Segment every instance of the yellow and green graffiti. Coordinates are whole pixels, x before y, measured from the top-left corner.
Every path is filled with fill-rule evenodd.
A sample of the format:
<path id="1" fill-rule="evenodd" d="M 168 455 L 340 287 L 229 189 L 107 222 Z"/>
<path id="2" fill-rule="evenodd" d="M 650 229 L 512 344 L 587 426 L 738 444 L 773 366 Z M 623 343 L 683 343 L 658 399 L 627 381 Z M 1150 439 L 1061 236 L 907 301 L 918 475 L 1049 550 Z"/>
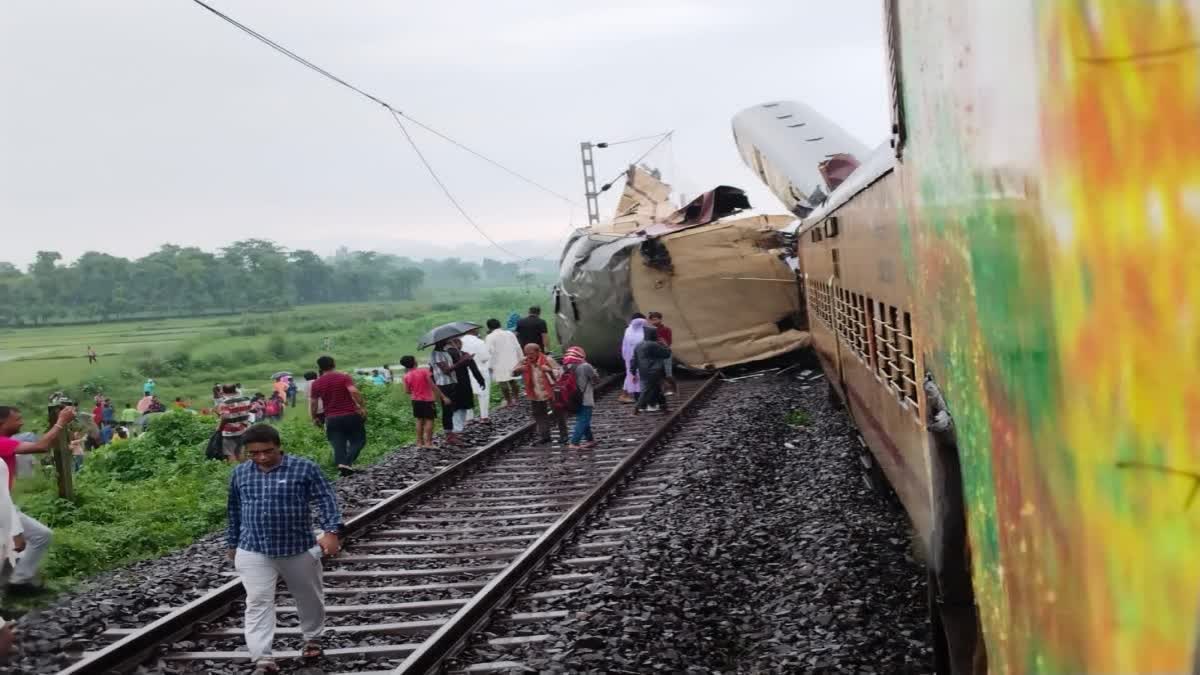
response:
<path id="1" fill-rule="evenodd" d="M 927 365 L 939 380 L 954 414 L 962 455 L 975 581 L 992 673 L 1190 672 L 1200 610 L 1200 466 L 1200 0 L 900 0 L 900 20 L 907 140 L 900 170 L 908 198 L 905 215 L 909 272 L 926 304 L 916 308 L 928 333 Z"/>

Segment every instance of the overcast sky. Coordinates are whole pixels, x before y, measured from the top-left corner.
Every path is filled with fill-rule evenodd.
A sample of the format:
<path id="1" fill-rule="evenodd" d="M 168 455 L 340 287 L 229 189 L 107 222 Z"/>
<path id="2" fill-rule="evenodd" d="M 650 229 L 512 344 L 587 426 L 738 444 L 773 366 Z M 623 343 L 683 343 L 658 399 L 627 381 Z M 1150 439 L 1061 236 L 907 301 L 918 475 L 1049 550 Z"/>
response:
<path id="1" fill-rule="evenodd" d="M 383 110 L 288 60 L 186 0 L 40 0 L 7 3 L 0 24 L 0 259 L 26 265 L 37 249 L 61 250 L 69 260 L 90 249 L 137 257 L 166 242 L 214 249 L 239 238 L 262 237 L 328 254 L 338 246 L 421 253 L 430 240 L 448 245 L 480 239 L 444 199 Z M 690 195 L 722 183 L 743 187 L 761 210 L 784 211 L 737 157 L 729 119 L 742 108 L 777 98 L 805 100 L 871 146 L 885 138 L 888 117 L 879 1 L 875 0 L 540 0 L 401 2 L 393 0 L 209 0 L 212 5 L 460 141 L 581 202 L 580 140 L 616 140 L 675 129 L 675 140 L 650 156 L 668 181 Z M 489 234 L 499 240 L 544 240 L 543 254 L 587 214 L 538 191 L 418 129 L 415 137 L 456 196 Z M 615 175 L 649 144 L 631 144 L 596 152 L 601 176 Z M 602 215 L 610 215 L 613 197 L 602 201 Z"/>

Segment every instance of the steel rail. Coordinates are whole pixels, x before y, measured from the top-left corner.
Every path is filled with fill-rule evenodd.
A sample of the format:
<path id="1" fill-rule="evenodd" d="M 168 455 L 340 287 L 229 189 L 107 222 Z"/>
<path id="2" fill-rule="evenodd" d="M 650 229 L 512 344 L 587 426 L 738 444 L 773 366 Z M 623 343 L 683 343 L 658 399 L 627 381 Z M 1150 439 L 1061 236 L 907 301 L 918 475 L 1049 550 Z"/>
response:
<path id="1" fill-rule="evenodd" d="M 159 645 L 176 640 L 190 633 L 196 624 L 218 617 L 245 594 L 241 579 L 233 579 L 107 646 L 90 654 L 59 671 L 57 675 L 97 675 L 134 670 Z M 470 455 L 386 498 L 347 520 L 344 525 L 345 540 L 349 540 L 401 509 L 434 493 L 517 443 L 536 428 L 534 422 L 529 422 L 494 440 Z M 621 379 L 619 375 L 612 375 L 602 380 L 597 388 L 598 392 L 605 392 Z"/>
<path id="2" fill-rule="evenodd" d="M 530 574 L 537 569 L 574 531 L 577 526 L 603 501 L 608 498 L 632 471 L 685 414 L 709 392 L 719 379 L 720 375 L 713 375 L 613 469 L 607 477 L 564 514 L 506 568 L 493 578 L 465 605 L 413 652 L 393 671 L 393 675 L 423 675 L 437 672 L 445 660 L 453 657 L 474 632 L 482 628 L 494 611 L 505 603 Z"/>
<path id="3" fill-rule="evenodd" d="M 133 633 L 60 671 L 58 675 L 95 675 L 132 670 L 158 645 L 174 640 L 190 632 L 196 623 L 206 621 L 222 613 L 245 594 L 240 579 L 234 579 L 220 586 L 201 597 L 163 616 Z M 395 511 L 429 495 L 514 444 L 534 429 L 534 422 L 529 422 L 484 446 L 472 454 L 388 497 L 346 521 L 344 533 L 348 540 L 389 516 Z"/>

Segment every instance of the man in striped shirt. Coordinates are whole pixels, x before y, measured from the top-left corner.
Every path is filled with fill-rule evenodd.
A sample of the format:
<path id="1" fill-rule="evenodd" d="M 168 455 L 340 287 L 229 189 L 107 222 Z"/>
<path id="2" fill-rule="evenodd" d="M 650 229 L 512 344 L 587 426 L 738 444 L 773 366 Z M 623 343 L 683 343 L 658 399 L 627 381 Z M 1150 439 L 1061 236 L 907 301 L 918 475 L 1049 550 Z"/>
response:
<path id="1" fill-rule="evenodd" d="M 219 429 L 222 435 L 224 453 L 229 460 L 235 463 L 240 461 L 243 435 L 249 425 L 251 406 L 250 399 L 238 393 L 236 385 L 226 383 L 222 388 L 223 397 L 217 407 L 217 413 L 220 418 L 220 425 Z"/>

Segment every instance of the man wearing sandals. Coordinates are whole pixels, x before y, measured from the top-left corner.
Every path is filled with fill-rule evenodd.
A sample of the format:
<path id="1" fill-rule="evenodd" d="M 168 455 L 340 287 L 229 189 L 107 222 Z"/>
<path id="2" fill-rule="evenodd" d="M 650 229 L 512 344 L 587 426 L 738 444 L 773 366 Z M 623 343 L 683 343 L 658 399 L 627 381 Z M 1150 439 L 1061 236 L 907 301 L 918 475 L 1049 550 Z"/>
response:
<path id="1" fill-rule="evenodd" d="M 277 579 L 281 576 L 295 602 L 305 643 L 302 653 L 303 658 L 317 658 L 322 654 L 318 639 L 323 630 L 325 615 L 321 555 L 334 555 L 340 550 L 341 517 L 332 486 L 312 461 L 283 453 L 278 430 L 261 423 L 248 429 L 243 436 L 244 455 L 251 460 L 240 465 L 232 473 L 228 503 L 228 555 L 233 560 L 246 591 L 245 640 L 257 675 L 279 672 L 271 655 L 276 622 L 275 601 Z M 323 532 L 318 539 L 311 529 L 312 518 L 310 503 L 316 500 Z"/>

